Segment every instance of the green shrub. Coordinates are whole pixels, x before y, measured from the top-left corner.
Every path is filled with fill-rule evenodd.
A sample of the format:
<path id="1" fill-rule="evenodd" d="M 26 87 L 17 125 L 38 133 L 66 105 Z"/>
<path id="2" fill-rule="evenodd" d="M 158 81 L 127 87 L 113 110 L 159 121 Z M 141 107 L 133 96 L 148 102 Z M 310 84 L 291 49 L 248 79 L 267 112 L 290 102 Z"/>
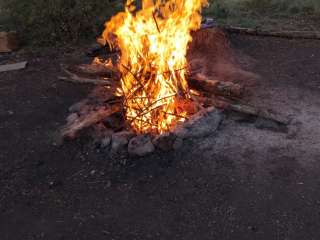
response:
<path id="1" fill-rule="evenodd" d="M 5 24 L 21 33 L 24 40 L 38 44 L 45 45 L 70 42 L 73 43 L 88 37 L 94 37 L 101 33 L 103 24 L 110 16 L 121 8 L 121 1 L 91 0 L 0 0 L 3 16 L 10 16 L 10 22 L 7 17 L 2 18 L 7 20 Z"/>

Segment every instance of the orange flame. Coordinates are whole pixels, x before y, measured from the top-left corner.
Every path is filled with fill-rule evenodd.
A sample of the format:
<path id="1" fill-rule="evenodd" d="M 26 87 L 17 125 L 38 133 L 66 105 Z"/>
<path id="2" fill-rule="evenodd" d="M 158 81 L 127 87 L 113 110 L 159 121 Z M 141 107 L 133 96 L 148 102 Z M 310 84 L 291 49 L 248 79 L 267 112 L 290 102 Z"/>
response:
<path id="1" fill-rule="evenodd" d="M 102 36 L 105 43 L 108 42 L 111 47 L 117 47 L 121 51 L 121 55 L 118 67 L 122 75 L 121 86 L 118 90 L 124 98 L 123 102 L 126 118 L 134 130 L 140 133 L 162 133 L 173 128 L 178 121 L 185 121 L 188 113 L 184 110 L 180 108 L 178 103 L 183 99 L 190 99 L 190 93 L 186 79 L 187 69 L 187 63 L 186 56 L 188 44 L 192 40 L 190 32 L 199 29 L 201 24 L 201 8 L 207 4 L 207 0 L 142 0 L 142 6 L 139 11 L 132 0 L 127 0 L 125 11 L 117 14 L 110 21 L 106 23 L 106 28 Z"/>

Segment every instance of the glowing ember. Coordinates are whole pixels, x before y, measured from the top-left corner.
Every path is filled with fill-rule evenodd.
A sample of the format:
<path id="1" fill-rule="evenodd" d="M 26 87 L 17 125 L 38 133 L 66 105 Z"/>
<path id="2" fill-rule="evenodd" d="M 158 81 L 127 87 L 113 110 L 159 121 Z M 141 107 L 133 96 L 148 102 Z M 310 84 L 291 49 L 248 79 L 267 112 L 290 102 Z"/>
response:
<path id="1" fill-rule="evenodd" d="M 133 0 L 128 0 L 124 11 L 118 14 L 112 18 L 110 22 L 106 23 L 106 28 L 103 34 L 103 39 L 113 47 L 117 47 L 122 53 L 117 67 L 122 74 L 121 87 L 116 91 L 124 98 L 123 103 L 126 119 L 134 130 L 140 133 L 161 133 L 172 129 L 178 121 L 185 121 L 188 115 L 188 109 L 183 107 L 189 103 L 190 93 L 186 80 L 187 68 L 186 56 L 188 44 L 192 39 L 190 32 L 199 28 L 201 24 L 201 8 L 207 4 L 207 0 L 143 0 L 141 9 L 137 10 Z"/>

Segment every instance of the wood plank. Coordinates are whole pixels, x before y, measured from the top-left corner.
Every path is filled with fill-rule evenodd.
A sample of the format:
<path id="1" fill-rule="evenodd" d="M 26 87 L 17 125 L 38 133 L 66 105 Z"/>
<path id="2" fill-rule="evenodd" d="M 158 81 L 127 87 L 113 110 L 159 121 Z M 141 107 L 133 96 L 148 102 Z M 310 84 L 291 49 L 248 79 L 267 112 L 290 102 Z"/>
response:
<path id="1" fill-rule="evenodd" d="M 22 62 L 11 64 L 0 65 L 0 72 L 4 72 L 13 71 L 20 70 L 26 68 L 27 64 L 27 61 L 23 61 L 25 62 Z"/>

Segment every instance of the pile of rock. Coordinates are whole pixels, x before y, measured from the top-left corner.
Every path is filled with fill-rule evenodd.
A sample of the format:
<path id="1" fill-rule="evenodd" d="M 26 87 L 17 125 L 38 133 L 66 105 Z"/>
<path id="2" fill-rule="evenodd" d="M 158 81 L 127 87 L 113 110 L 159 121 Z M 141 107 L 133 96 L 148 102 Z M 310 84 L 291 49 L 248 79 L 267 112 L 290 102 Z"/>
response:
<path id="1" fill-rule="evenodd" d="M 157 150 L 164 151 L 169 151 L 176 150 L 183 146 L 184 140 L 188 139 L 205 137 L 215 132 L 218 128 L 223 119 L 223 115 L 221 111 L 213 107 L 211 107 L 201 111 L 194 115 L 187 121 L 177 126 L 174 131 L 168 132 L 155 136 L 148 134 L 137 135 L 132 132 L 125 130 L 118 132 L 114 132 L 104 126 L 97 127 L 96 132 L 95 140 L 99 147 L 106 149 L 109 149 L 114 152 L 127 152 L 133 156 L 145 156 Z"/>

